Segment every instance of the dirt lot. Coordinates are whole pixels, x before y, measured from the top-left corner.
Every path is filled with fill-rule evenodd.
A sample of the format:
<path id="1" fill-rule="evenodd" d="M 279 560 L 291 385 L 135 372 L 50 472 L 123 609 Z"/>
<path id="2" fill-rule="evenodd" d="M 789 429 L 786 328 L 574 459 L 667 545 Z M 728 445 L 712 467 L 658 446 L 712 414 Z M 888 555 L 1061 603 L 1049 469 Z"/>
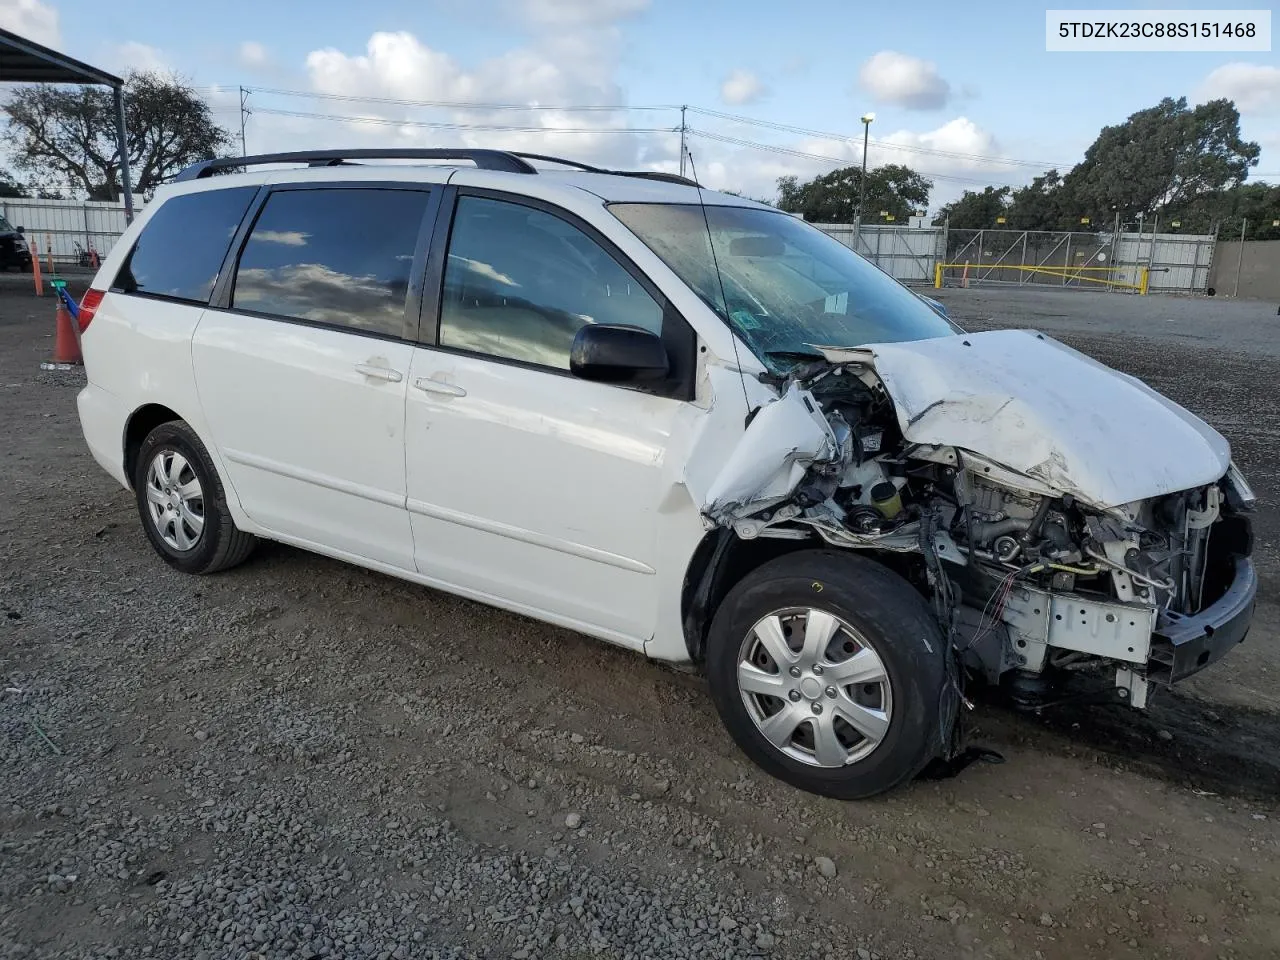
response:
<path id="1" fill-rule="evenodd" d="M 741 758 L 718 724 L 701 681 L 557 629 L 280 546 L 266 546 L 239 570 L 199 580 L 172 573 L 145 545 L 130 496 L 102 474 L 84 450 L 72 402 L 81 378 L 37 369 L 49 349 L 50 309 L 10 284 L 0 300 L 0 957 L 529 957 L 1240 958 L 1280 956 L 1280 720 L 1277 593 L 1280 483 L 1273 461 L 1280 362 L 1273 306 L 1049 293 L 943 291 L 954 312 L 972 326 L 1032 324 L 1143 378 L 1207 417 L 1228 435 L 1262 498 L 1259 547 L 1267 599 L 1247 644 L 1145 715 L 1099 707 L 1027 719 L 981 704 L 975 737 L 1008 759 L 868 803 L 842 804 L 801 794 L 763 776 Z"/>

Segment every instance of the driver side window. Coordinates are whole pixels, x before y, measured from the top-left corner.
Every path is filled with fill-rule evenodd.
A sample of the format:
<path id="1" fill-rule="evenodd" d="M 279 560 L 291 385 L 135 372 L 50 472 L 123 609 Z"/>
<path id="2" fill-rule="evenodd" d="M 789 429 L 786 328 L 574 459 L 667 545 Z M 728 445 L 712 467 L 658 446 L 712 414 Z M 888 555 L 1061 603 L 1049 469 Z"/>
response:
<path id="1" fill-rule="evenodd" d="M 662 334 L 663 309 L 638 282 L 590 237 L 560 218 L 530 207 L 484 197 L 464 196 L 458 199 L 444 272 L 439 343 L 444 346 L 568 371 L 571 345 L 578 330 L 589 323 L 623 324 Z"/>

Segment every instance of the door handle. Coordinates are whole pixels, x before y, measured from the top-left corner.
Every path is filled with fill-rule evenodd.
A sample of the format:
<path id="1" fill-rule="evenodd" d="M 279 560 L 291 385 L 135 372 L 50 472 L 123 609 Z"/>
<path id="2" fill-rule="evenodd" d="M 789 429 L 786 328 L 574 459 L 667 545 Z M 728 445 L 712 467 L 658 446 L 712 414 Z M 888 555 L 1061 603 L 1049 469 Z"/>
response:
<path id="1" fill-rule="evenodd" d="M 403 375 L 398 371 L 388 368 L 365 363 L 359 363 L 355 365 L 355 370 L 362 375 L 369 378 L 395 383 L 402 381 Z"/>
<path id="2" fill-rule="evenodd" d="M 460 397 L 466 396 L 467 391 L 460 386 L 426 377 L 416 378 L 413 384 L 416 388 L 425 392 L 447 396 Z"/>

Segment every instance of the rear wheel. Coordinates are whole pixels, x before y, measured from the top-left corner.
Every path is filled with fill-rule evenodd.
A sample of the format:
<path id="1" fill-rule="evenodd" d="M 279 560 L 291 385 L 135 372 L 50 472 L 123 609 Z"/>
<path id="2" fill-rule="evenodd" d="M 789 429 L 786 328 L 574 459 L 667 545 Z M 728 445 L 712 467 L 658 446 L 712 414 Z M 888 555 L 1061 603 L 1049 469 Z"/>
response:
<path id="1" fill-rule="evenodd" d="M 157 426 L 142 442 L 134 468 L 134 485 L 139 513 L 148 539 L 163 559 L 178 570 L 195 574 L 213 573 L 234 566 L 249 557 L 257 538 L 236 528 L 226 505 L 225 492 L 205 446 L 184 421 L 172 421 Z"/>
<path id="2" fill-rule="evenodd" d="M 842 551 L 807 551 L 786 556 L 759 567 L 732 589 L 716 613 L 707 645 L 707 671 L 713 697 L 726 728 L 746 754 L 766 771 L 806 791 L 843 799 L 865 798 L 903 784 L 946 749 L 955 712 L 955 696 L 948 678 L 944 637 L 927 603 L 905 580 L 871 561 Z"/>

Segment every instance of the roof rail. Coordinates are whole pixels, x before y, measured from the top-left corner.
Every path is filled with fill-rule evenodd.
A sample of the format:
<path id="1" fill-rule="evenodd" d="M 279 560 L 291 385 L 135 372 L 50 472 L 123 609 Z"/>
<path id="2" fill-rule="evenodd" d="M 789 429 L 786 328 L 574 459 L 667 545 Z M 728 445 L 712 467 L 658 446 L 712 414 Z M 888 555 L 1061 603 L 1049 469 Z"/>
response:
<path id="1" fill-rule="evenodd" d="M 642 179 L 647 179 L 694 187 L 700 186 L 695 180 L 676 174 L 658 171 L 600 171 L 619 176 L 630 177 Z"/>
<path id="2" fill-rule="evenodd" d="M 599 173 L 608 173 L 613 172 L 577 161 L 542 154 L 523 152 L 513 152 L 512 156 L 528 160 L 537 160 L 554 163 L 575 168 L 584 172 Z"/>
<path id="3" fill-rule="evenodd" d="M 514 153 L 489 149 L 391 148 L 382 149 L 364 149 L 303 151 L 221 158 L 198 162 L 184 169 L 174 179 L 175 183 L 208 177 L 219 171 L 257 165 L 280 163 L 304 163 L 315 166 L 338 165 L 350 160 L 395 159 L 432 160 L 470 160 L 478 169 L 527 174 L 537 173 L 537 169 Z"/>
<path id="4" fill-rule="evenodd" d="M 514 152 L 513 156 L 529 160 L 537 160 L 565 165 L 586 172 L 653 180 L 697 187 L 696 181 L 676 174 L 658 171 L 630 171 L 601 168 L 576 161 L 547 155 L 523 152 Z"/>

